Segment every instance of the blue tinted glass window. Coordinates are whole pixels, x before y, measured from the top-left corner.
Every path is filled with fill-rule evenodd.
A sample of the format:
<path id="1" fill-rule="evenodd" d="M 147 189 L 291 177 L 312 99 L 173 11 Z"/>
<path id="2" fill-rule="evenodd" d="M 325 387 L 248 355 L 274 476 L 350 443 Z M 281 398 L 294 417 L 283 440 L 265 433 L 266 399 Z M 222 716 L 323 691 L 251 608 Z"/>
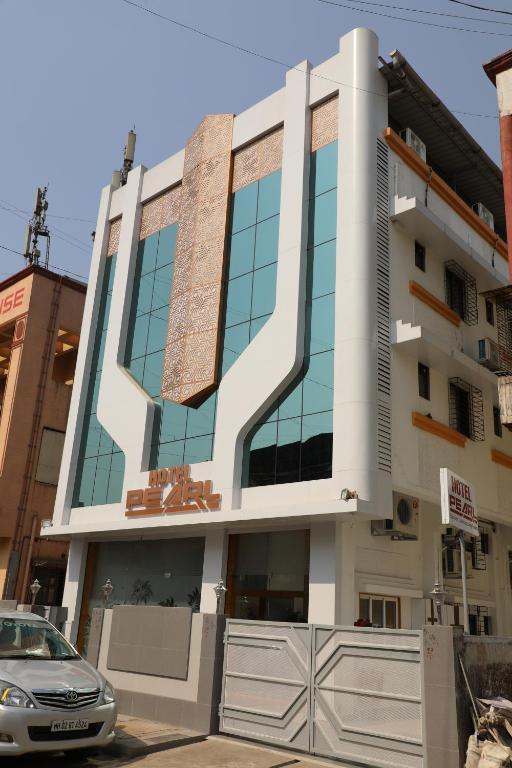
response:
<path id="1" fill-rule="evenodd" d="M 230 244 L 229 267 L 229 280 L 252 271 L 254 263 L 254 252 L 256 227 L 253 226 L 239 232 L 232 236 Z"/>
<path id="2" fill-rule="evenodd" d="M 79 473 L 76 474 L 79 481 L 78 489 L 76 489 L 76 496 L 74 502 L 74 506 L 90 506 L 92 503 L 94 484 L 97 462 L 97 457 L 84 459 L 79 466 Z"/>
<path id="3" fill-rule="evenodd" d="M 310 171 L 310 195 L 314 196 L 333 189 L 337 187 L 337 142 L 333 142 L 318 150 L 312 155 Z"/>
<path id="4" fill-rule="evenodd" d="M 259 180 L 259 184 L 257 214 L 257 221 L 260 222 L 267 218 L 274 216 L 280 212 L 281 171 L 279 170 Z"/>
<path id="5" fill-rule="evenodd" d="M 209 397 L 203 404 L 196 409 L 190 408 L 188 413 L 186 439 L 198 436 L 211 435 L 214 430 L 216 402 L 216 394 Z"/>
<path id="6" fill-rule="evenodd" d="M 142 386 L 144 367 L 145 357 L 141 357 L 130 361 L 127 367 L 133 378 Z"/>
<path id="7" fill-rule="evenodd" d="M 127 341 L 127 353 L 128 359 L 133 359 L 145 355 L 146 351 L 149 327 L 149 315 L 148 314 L 137 317 L 134 322 L 131 331 L 131 338 L 129 337 Z"/>
<path id="8" fill-rule="evenodd" d="M 149 314 L 149 326 L 146 350 L 146 354 L 150 354 L 157 351 L 163 350 L 165 347 L 168 323 L 168 312 L 167 308 L 163 308 Z"/>
<path id="9" fill-rule="evenodd" d="M 211 460 L 213 445 L 213 435 L 205 435 L 205 436 L 189 438 L 185 439 L 184 460 L 184 464 L 192 464 Z"/>
<path id="10" fill-rule="evenodd" d="M 225 329 L 223 348 L 222 373 L 224 375 L 241 353 L 249 345 L 249 323 L 247 322 Z"/>
<path id="11" fill-rule="evenodd" d="M 162 381 L 162 372 L 163 366 L 164 352 L 162 349 L 161 351 L 146 355 L 142 386 L 151 397 L 158 397 L 160 393 Z"/>
<path id="12" fill-rule="evenodd" d="M 226 327 L 228 327 L 250 320 L 251 313 L 252 275 L 252 272 L 229 281 L 227 290 L 226 313 Z"/>
<path id="13" fill-rule="evenodd" d="M 255 224 L 256 220 L 258 192 L 258 182 L 256 182 L 238 191 L 233 195 L 232 202 L 232 234 L 239 231 Z"/>
<path id="14" fill-rule="evenodd" d="M 161 230 L 159 234 L 158 249 L 156 263 L 156 267 L 157 269 L 172 262 L 174 260 L 176 241 L 177 225 L 173 224 Z"/>
<path id="15" fill-rule="evenodd" d="M 157 251 L 158 247 L 159 234 L 158 232 L 151 235 L 141 242 L 139 246 L 140 265 L 141 275 L 145 275 L 154 271 L 156 266 Z"/>
<path id="16" fill-rule="evenodd" d="M 256 233 L 256 242 L 254 264 L 255 269 L 273 262 L 277 261 L 278 255 L 278 246 L 279 228 L 280 216 L 275 216 L 262 222 L 257 226 Z"/>
<path id="17" fill-rule="evenodd" d="M 310 256 L 311 270 L 310 268 L 311 290 L 311 295 L 312 299 L 334 292 L 335 286 L 336 254 L 336 241 L 333 240 L 316 247 Z"/>
<path id="18" fill-rule="evenodd" d="M 332 418 L 334 375 L 333 371 L 335 267 L 336 263 L 337 143 L 333 142 L 312 155 L 310 171 L 309 237 L 305 345 L 305 357 L 302 371 L 269 409 L 262 419 L 262 423 L 252 430 L 245 442 L 244 457 L 243 486 L 253 486 L 310 480 L 330 477 L 332 473 Z M 259 296 L 266 292 L 259 288 L 255 303 L 253 286 L 253 319 L 259 307 Z M 255 265 L 259 262 L 257 229 Z"/>
<path id="19" fill-rule="evenodd" d="M 140 276 L 137 286 L 136 307 L 136 315 L 140 315 L 148 313 L 151 309 L 154 280 L 154 272 L 153 272 Z"/>
<path id="20" fill-rule="evenodd" d="M 272 313 L 274 309 L 275 303 L 276 282 L 277 264 L 275 263 L 268 266 L 260 268 L 254 272 L 253 292 L 252 297 L 251 317 L 255 318 Z"/>
<path id="21" fill-rule="evenodd" d="M 174 466 L 184 464 L 184 440 L 179 440 L 167 443 L 160 443 L 155 446 L 156 450 L 154 455 L 153 466 L 158 467 Z"/>
<path id="22" fill-rule="evenodd" d="M 125 463 L 124 454 L 120 452 L 112 453 L 107 495 L 107 503 L 113 503 L 117 501 L 121 498 L 124 477 Z"/>
<path id="23" fill-rule="evenodd" d="M 334 357 L 334 352 L 330 351 L 323 353 L 311 356 L 308 361 L 303 384 L 303 414 L 310 414 L 323 411 L 332 410 L 333 406 Z"/>
<path id="24" fill-rule="evenodd" d="M 72 506 L 87 506 L 106 503 L 120 500 L 124 471 L 124 457 L 119 448 L 99 422 L 96 412 L 98 399 L 110 308 L 110 296 L 114 280 L 116 257 L 114 255 L 106 259 L 101 288 L 97 326 L 93 344 L 92 360 L 88 386 L 85 396 L 85 411 L 83 419 Z M 122 458 L 116 460 L 117 471 L 121 476 L 120 481 L 113 485 L 110 494 L 107 493 L 110 475 L 111 458 L 114 451 Z M 133 339 L 133 326 L 130 330 L 130 344 Z"/>
<path id="25" fill-rule="evenodd" d="M 250 327 L 250 332 L 249 337 L 251 341 L 257 334 L 265 324 L 271 315 L 264 315 L 260 317 L 251 320 Z"/>
<path id="26" fill-rule="evenodd" d="M 168 309 L 170 301 L 170 292 L 172 281 L 173 264 L 170 263 L 156 270 L 154 274 L 154 282 L 151 303 L 151 308 L 156 309 L 163 308 Z"/>
<path id="27" fill-rule="evenodd" d="M 309 228 L 308 236 L 309 242 L 309 246 L 316 246 L 328 241 L 336 238 L 336 213 L 337 197 L 336 190 L 332 190 L 310 200 Z"/>
<path id="28" fill-rule="evenodd" d="M 187 412 L 189 409 L 179 404 L 164 400 L 161 412 L 160 431 L 159 440 L 163 443 L 184 439 L 186 434 Z"/>
<path id="29" fill-rule="evenodd" d="M 309 311 L 311 332 L 310 343 L 310 353 L 313 354 L 326 351 L 334 348 L 334 311 L 335 307 L 334 294 L 330 294 L 313 300 Z"/>

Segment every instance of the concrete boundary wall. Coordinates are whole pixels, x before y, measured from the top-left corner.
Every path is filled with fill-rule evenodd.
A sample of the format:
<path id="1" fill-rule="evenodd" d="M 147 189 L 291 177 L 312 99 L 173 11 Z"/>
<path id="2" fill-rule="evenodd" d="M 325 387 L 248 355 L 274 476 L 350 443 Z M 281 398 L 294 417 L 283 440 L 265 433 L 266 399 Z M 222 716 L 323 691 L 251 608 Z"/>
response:
<path id="1" fill-rule="evenodd" d="M 225 618 L 214 614 L 190 613 L 190 609 L 164 608 L 156 606 L 117 606 L 113 609 L 94 609 L 89 636 L 87 657 L 109 681 L 114 687 L 120 713 L 164 722 L 205 733 L 218 732 L 218 704 L 220 700 Z M 124 649 L 120 649 L 112 630 L 116 613 L 122 617 L 122 629 L 126 637 L 138 638 L 141 626 L 149 632 L 151 642 L 145 651 L 154 659 L 153 673 L 130 671 L 119 669 L 124 657 Z M 179 665 L 169 662 L 169 649 L 174 649 L 179 658 Z M 133 642 L 129 650 L 133 657 Z M 147 668 L 146 659 L 142 668 Z"/>

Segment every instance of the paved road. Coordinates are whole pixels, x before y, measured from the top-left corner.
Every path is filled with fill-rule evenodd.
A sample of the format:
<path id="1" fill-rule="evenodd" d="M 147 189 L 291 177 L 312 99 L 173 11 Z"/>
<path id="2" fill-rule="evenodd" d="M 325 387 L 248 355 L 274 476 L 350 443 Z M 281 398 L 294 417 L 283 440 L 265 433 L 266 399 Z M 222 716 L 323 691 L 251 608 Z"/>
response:
<path id="1" fill-rule="evenodd" d="M 325 761 L 302 759 L 301 755 L 294 753 L 268 749 L 254 745 L 242 743 L 221 737 L 211 737 L 205 741 L 164 750 L 140 757 L 130 758 L 115 757 L 105 753 L 99 753 L 89 756 L 85 756 L 74 753 L 49 753 L 17 758 L 1 759 L 1 768 L 42 768 L 48 766 L 52 768 L 113 768 L 120 766 L 133 766 L 133 768 L 318 768 L 325 766 L 343 768 L 342 764 Z"/>

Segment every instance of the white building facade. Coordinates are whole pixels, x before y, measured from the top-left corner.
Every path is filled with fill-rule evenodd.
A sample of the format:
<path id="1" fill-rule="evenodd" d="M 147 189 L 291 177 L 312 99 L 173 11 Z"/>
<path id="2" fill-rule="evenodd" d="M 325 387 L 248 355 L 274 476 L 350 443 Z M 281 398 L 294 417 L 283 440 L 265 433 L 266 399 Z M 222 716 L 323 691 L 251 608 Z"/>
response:
<path id="1" fill-rule="evenodd" d="M 462 623 L 460 565 L 452 532 L 441 525 L 439 469 L 446 466 L 475 485 L 482 537 L 467 541 L 472 632 L 512 632 L 511 554 L 512 542 L 512 437 L 496 417 L 497 384 L 490 357 L 498 342 L 494 303 L 480 294 L 507 283 L 506 245 L 498 234 L 504 227 L 500 172 L 397 52 L 379 65 L 377 37 L 359 28 L 341 39 L 339 53 L 314 69 L 306 60 L 287 73 L 285 87 L 239 115 L 207 116 L 184 149 L 153 168 L 134 167 L 123 187 L 105 186 L 101 196 L 79 354 L 53 523 L 43 534 L 72 541 L 63 603 L 69 610 L 68 634 L 83 645 L 92 608 L 102 603 L 102 586 L 109 578 L 114 588 L 109 603 L 191 605 L 205 613 L 218 610 L 215 587 L 221 579 L 228 588 L 219 608 L 232 617 L 351 625 L 358 620 L 388 627 L 415 628 L 434 618 L 429 592 L 438 576 L 452 596 L 444 620 Z M 494 230 L 470 206 L 480 201 L 495 214 Z M 414 133 L 426 143 L 427 155 L 415 144 Z"/>

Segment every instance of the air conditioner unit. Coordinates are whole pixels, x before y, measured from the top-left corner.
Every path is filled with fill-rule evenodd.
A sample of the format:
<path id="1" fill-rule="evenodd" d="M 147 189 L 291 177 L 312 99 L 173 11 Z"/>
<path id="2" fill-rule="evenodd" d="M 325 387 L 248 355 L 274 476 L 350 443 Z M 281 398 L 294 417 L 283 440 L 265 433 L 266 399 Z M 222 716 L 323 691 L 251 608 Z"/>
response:
<path id="1" fill-rule="evenodd" d="M 473 204 L 473 209 L 484 222 L 494 231 L 494 217 L 492 213 L 480 202 Z"/>
<path id="2" fill-rule="evenodd" d="M 371 534 L 377 536 L 387 535 L 393 540 L 417 540 L 419 532 L 419 504 L 418 499 L 393 492 L 393 519 L 375 520 L 371 521 Z"/>
<path id="3" fill-rule="evenodd" d="M 451 578 L 460 579 L 462 576 L 461 553 L 460 547 L 458 545 L 448 548 L 443 551 L 443 573 L 446 578 Z M 465 549 L 466 567 L 466 573 L 469 578 L 471 576 L 472 566 L 472 552 Z"/>
<path id="4" fill-rule="evenodd" d="M 407 129 L 402 130 L 400 134 L 401 138 L 406 142 L 406 144 L 418 154 L 425 163 L 426 161 L 426 144 L 409 128 L 405 128 Z"/>
<path id="5" fill-rule="evenodd" d="M 498 344 L 489 338 L 485 338 L 478 341 L 478 362 L 489 369 L 495 371 L 500 369 L 500 357 Z"/>

